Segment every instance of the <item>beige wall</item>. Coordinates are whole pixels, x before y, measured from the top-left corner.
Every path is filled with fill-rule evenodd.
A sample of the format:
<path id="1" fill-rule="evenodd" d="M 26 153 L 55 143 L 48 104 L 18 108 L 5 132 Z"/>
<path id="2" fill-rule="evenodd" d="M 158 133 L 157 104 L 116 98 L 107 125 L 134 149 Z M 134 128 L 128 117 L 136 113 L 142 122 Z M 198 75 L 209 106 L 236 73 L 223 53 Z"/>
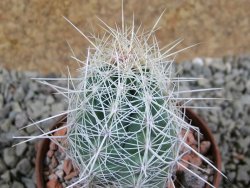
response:
<path id="1" fill-rule="evenodd" d="M 0 65 L 17 70 L 33 70 L 43 72 L 57 72 L 64 71 L 64 65 L 71 64 L 72 62 L 69 57 L 71 53 L 66 43 L 66 39 L 70 43 L 75 52 L 79 57 L 83 57 L 86 52 L 86 48 L 89 44 L 64 20 L 62 16 L 66 16 L 82 30 L 86 33 L 94 31 L 100 32 L 99 21 L 95 18 L 98 16 L 112 26 L 115 22 L 120 23 L 121 5 L 121 0 L 29 0 L 0 0 Z M 134 11 L 137 25 L 141 20 L 145 28 L 150 28 L 154 22 L 165 8 L 166 12 L 160 22 L 161 30 L 156 33 L 162 46 L 180 37 L 185 39 L 181 47 L 184 47 L 195 43 L 202 42 L 202 44 L 179 55 L 177 60 L 190 59 L 197 56 L 219 56 L 244 53 L 250 53 L 250 0 L 155 0 L 124 0 L 124 4 L 125 14 L 127 21 L 131 20 Z"/>

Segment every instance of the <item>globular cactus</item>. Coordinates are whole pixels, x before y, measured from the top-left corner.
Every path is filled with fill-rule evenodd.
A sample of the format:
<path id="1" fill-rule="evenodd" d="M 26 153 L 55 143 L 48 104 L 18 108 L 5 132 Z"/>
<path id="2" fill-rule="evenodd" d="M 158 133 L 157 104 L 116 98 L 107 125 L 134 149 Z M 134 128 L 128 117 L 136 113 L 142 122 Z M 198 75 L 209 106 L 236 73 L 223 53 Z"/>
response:
<path id="1" fill-rule="evenodd" d="M 123 32 L 116 32 L 111 30 L 107 40 L 103 40 L 96 44 L 93 52 L 89 51 L 85 66 L 80 70 L 81 74 L 78 80 L 75 84 L 75 90 L 69 93 L 69 112 L 67 116 L 68 132 L 67 136 L 68 142 L 68 153 L 75 162 L 78 167 L 81 174 L 81 181 L 86 183 L 87 185 L 123 187 L 166 187 L 166 182 L 171 178 L 175 171 L 179 159 L 180 161 L 180 148 L 183 138 L 180 137 L 180 131 L 190 125 L 183 120 L 180 108 L 176 106 L 177 86 L 173 77 L 172 61 L 166 60 L 159 50 L 158 45 L 155 40 L 150 46 L 148 43 L 148 35 L 137 36 L 132 28 L 128 28 Z"/>

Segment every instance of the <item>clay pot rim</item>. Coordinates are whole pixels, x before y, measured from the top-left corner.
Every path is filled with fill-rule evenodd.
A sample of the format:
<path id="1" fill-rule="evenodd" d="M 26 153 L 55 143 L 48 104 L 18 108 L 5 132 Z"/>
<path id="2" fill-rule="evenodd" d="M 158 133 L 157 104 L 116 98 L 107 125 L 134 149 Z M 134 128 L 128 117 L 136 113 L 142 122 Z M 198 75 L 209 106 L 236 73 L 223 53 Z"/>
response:
<path id="1" fill-rule="evenodd" d="M 212 133 L 207 124 L 204 120 L 203 120 L 195 113 L 190 109 L 185 109 L 185 113 L 187 117 L 191 120 L 192 120 L 191 124 L 199 128 L 201 133 L 203 134 L 205 138 L 211 142 L 211 147 L 209 151 L 211 153 L 212 151 L 214 160 L 213 161 L 216 168 L 220 171 L 221 171 L 222 166 L 221 162 L 221 157 L 218 146 L 214 138 Z M 46 139 L 41 140 L 38 145 L 37 150 L 35 164 L 35 168 L 37 188 L 44 188 L 45 184 L 43 176 L 43 162 L 47 152 L 49 148 L 50 139 L 46 138 Z M 221 181 L 221 175 L 217 170 L 214 175 L 213 182 L 213 186 L 217 188 L 218 188 Z M 57 127 L 59 127 L 65 122 L 66 116 L 64 116 L 54 123 L 51 129 L 52 130 L 56 128 Z M 211 186 L 207 185 L 206 184 L 205 188 L 209 188 Z"/>
<path id="2" fill-rule="evenodd" d="M 222 170 L 222 162 L 220 153 L 219 148 L 211 131 L 208 126 L 206 122 L 190 109 L 185 109 L 185 113 L 188 118 L 192 120 L 191 124 L 194 126 L 198 127 L 205 138 L 205 140 L 209 140 L 211 143 L 211 147 L 208 152 L 212 154 L 213 154 L 213 162 L 215 167 L 220 171 Z M 221 180 L 222 175 L 217 171 L 216 170 L 214 175 L 213 182 L 213 186 L 217 188 L 219 187 Z M 210 187 L 207 183 L 205 187 L 205 188 L 209 188 Z"/>

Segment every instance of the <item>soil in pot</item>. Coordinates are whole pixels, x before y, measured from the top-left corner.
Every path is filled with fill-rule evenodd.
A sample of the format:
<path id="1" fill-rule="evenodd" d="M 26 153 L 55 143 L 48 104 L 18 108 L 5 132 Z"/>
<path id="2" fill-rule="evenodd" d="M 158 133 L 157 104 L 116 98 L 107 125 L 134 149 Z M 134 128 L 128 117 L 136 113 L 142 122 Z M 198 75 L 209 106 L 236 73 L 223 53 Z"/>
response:
<path id="1" fill-rule="evenodd" d="M 180 165 L 178 166 L 177 171 L 175 177 L 173 177 L 175 186 L 173 187 L 178 188 L 204 188 L 206 184 L 206 183 L 196 176 L 186 170 L 185 168 L 189 169 L 203 179 L 212 184 L 214 175 L 215 173 L 214 169 L 200 158 L 195 152 L 188 152 L 187 154 L 183 155 L 182 160 L 181 162 L 182 166 Z M 200 153 L 204 156 L 206 156 L 210 161 L 214 158 L 211 156 L 209 156 L 208 151 L 209 151 L 211 147 L 211 143 L 209 140 L 205 140 L 204 137 L 198 137 L 197 133 L 195 132 L 191 131 L 187 133 L 187 138 L 186 143 L 190 146 L 196 151 Z M 197 144 L 200 139 L 200 145 Z M 185 131 L 183 131 L 183 136 L 185 133 Z M 169 188 L 171 187 L 170 185 Z"/>

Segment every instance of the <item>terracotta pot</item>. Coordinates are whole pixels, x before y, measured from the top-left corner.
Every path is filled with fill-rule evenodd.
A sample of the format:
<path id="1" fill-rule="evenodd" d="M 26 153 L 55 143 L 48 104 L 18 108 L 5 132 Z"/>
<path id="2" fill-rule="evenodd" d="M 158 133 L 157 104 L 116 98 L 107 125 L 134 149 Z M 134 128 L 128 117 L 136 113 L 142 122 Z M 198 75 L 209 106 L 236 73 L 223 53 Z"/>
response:
<path id="1" fill-rule="evenodd" d="M 206 123 L 196 114 L 191 110 L 190 109 L 186 109 L 186 116 L 190 119 L 192 120 L 191 124 L 199 128 L 204 137 L 204 139 L 211 142 L 211 146 L 207 154 L 213 156 L 213 162 L 216 168 L 221 171 L 222 166 L 221 161 L 221 157 L 219 149 L 217 144 L 215 140 L 211 131 Z M 213 186 L 217 188 L 218 188 L 221 180 L 221 175 L 220 173 L 216 171 L 214 175 L 213 182 Z M 204 188 L 210 188 L 210 186 L 206 184 L 206 187 Z"/>
<path id="2" fill-rule="evenodd" d="M 217 169 L 221 171 L 221 158 L 218 146 L 216 143 L 211 131 L 210 130 L 205 122 L 191 110 L 190 109 L 186 109 L 186 116 L 190 119 L 192 120 L 192 125 L 193 125 L 199 128 L 201 133 L 204 135 L 205 140 L 207 140 L 211 142 L 211 146 L 208 152 L 208 154 L 213 156 L 214 158 L 213 162 Z M 43 166 L 47 151 L 49 150 L 49 146 L 50 140 L 48 139 L 43 139 L 39 144 L 37 150 L 36 159 L 35 172 L 36 174 L 37 188 L 43 188 L 45 187 L 45 183 L 43 175 Z M 219 172 L 215 172 L 213 180 L 213 186 L 217 188 L 218 188 L 221 180 L 221 175 Z M 52 129 L 62 126 L 66 119 L 66 117 L 63 117 L 52 126 Z M 208 186 L 207 184 L 205 188 L 209 188 L 209 184 Z"/>

